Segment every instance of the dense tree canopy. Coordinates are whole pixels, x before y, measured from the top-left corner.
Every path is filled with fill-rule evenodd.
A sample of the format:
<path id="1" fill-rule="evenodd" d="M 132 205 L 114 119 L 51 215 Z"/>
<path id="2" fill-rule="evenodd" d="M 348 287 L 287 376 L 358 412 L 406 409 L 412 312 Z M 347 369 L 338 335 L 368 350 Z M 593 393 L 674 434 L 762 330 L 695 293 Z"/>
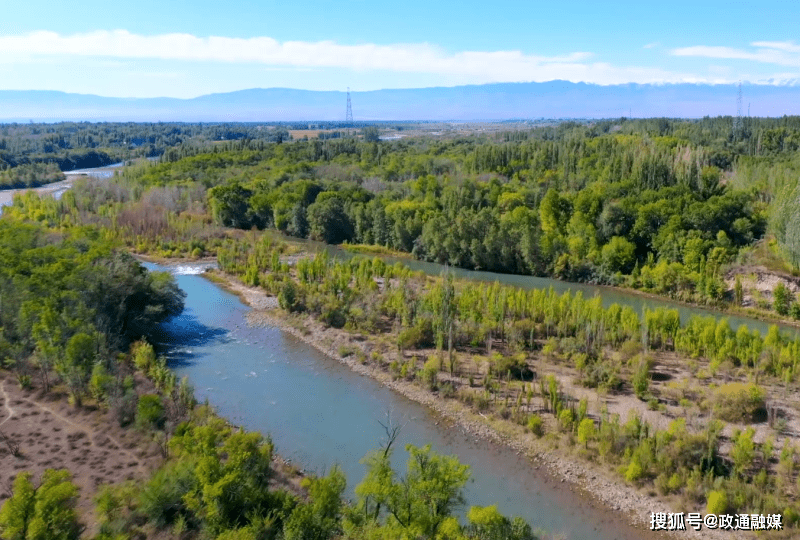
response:
<path id="1" fill-rule="evenodd" d="M 169 274 L 148 272 L 128 254 L 114 249 L 111 244 L 100 239 L 97 230 L 82 229 L 63 234 L 50 233 L 37 226 L 20 224 L 3 218 L 0 222 L 0 293 L 0 361 L 9 366 L 37 368 L 47 388 L 49 372 L 53 368 L 77 399 L 84 394 L 95 362 L 114 351 L 124 349 L 132 340 L 153 335 L 159 322 L 182 311 L 184 295 Z"/>

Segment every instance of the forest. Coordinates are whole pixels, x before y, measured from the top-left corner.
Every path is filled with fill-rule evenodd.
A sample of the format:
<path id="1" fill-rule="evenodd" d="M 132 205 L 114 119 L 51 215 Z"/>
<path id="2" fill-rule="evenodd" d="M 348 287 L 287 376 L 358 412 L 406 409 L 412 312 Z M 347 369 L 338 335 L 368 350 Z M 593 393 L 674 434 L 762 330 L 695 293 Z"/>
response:
<path id="1" fill-rule="evenodd" d="M 501 422 L 515 438 L 531 437 L 612 470 L 622 482 L 708 513 L 745 512 L 782 513 L 786 528 L 799 523 L 800 455 L 785 425 L 800 372 L 800 343 L 773 327 L 766 335 L 708 317 L 681 322 L 676 310 L 636 311 L 578 295 L 458 282 L 448 274 L 429 279 L 376 258 L 289 257 L 291 248 L 273 239 L 271 232 L 411 256 L 454 266 L 630 287 L 680 300 L 719 306 L 742 304 L 741 292 L 724 283 L 726 268 L 750 262 L 765 249 L 785 273 L 799 270 L 800 232 L 798 198 L 800 118 L 746 119 L 738 128 L 731 118 L 625 120 L 563 124 L 489 135 L 380 141 L 365 128 L 359 136 L 294 142 L 245 137 L 219 145 L 180 143 L 164 149 L 158 162 L 130 165 L 111 180 L 79 180 L 58 200 L 29 193 L 17 196 L 0 218 L 0 251 L 9 264 L 0 269 L 0 358 L 22 386 L 63 389 L 74 404 L 95 403 L 127 425 L 160 435 L 166 463 L 146 481 L 102 490 L 96 501 L 102 538 L 125 538 L 125 531 L 168 531 L 185 538 L 535 538 L 528 524 L 498 514 L 496 507 L 472 508 L 461 523 L 454 516 L 470 473 L 460 462 L 426 448 L 408 447 L 409 463 L 405 476 L 391 469 L 387 457 L 396 449 L 388 442 L 365 458 L 369 470 L 351 505 L 342 502 L 343 476 L 338 470 L 304 481 L 305 496 L 265 488 L 274 474 L 270 440 L 236 430 L 194 401 L 187 381 L 177 381 L 149 343 L 156 324 L 181 310 L 181 294 L 169 276 L 145 273 L 127 251 L 164 257 L 216 257 L 222 272 L 277 298 L 287 322 L 339 330 L 343 339 L 359 337 L 339 353 Z M 41 538 L 42 514 L 51 511 L 64 518 L 65 539 L 75 537 L 74 489 L 67 473 L 52 471 L 38 483 L 21 473 L 0 514 L 0 531 L 14 538 Z M 781 316 L 800 318 L 798 299 L 784 287 L 770 307 Z M 627 417 L 597 404 L 603 396 L 634 398 Z M 650 424 L 647 410 L 669 419 L 667 427 Z M 575 397 L 585 389 L 598 400 Z"/>
<path id="2" fill-rule="evenodd" d="M 445 139 L 415 138 L 389 142 L 356 137 L 277 144 L 243 140 L 210 150 L 186 145 L 168 149 L 157 164 L 127 168 L 122 178 L 110 187 L 95 187 L 81 196 L 80 208 L 63 208 L 74 199 L 66 198 L 57 214 L 101 214 L 111 228 L 137 220 L 137 245 L 152 242 L 166 247 L 181 227 L 192 252 L 215 253 L 208 227 L 196 227 L 200 214 L 210 216 L 218 227 L 274 229 L 289 235 L 335 243 L 375 246 L 458 267 L 554 277 L 571 281 L 624 286 L 685 301 L 718 306 L 742 304 L 724 277 L 731 265 L 758 263 L 754 247 L 763 245 L 773 263 L 788 274 L 800 265 L 800 221 L 791 218 L 798 214 L 798 118 L 777 119 L 746 119 L 740 131 L 731 132 L 731 119 L 610 121 L 587 124 L 571 123 L 492 135 Z M 795 298 L 764 307 L 800 316 Z"/>
<path id="3" fill-rule="evenodd" d="M 34 187 L 62 179 L 60 172 L 108 165 L 137 158 L 155 158 L 176 147 L 205 148 L 216 144 L 240 140 L 278 142 L 291 138 L 285 127 L 250 124 L 118 123 L 77 123 L 68 122 L 55 124 L 0 124 L 0 189 Z"/>

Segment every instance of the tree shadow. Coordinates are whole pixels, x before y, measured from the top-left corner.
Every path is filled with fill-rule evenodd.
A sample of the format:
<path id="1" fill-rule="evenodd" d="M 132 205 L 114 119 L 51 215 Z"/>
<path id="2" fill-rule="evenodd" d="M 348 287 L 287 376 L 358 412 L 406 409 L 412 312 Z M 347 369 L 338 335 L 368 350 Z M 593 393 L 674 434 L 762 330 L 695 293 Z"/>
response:
<path id="1" fill-rule="evenodd" d="M 161 324 L 155 336 L 158 340 L 156 344 L 158 351 L 166 356 L 170 367 L 181 367 L 195 364 L 192 348 L 230 341 L 229 333 L 227 329 L 219 327 L 211 327 L 199 322 L 197 318 L 192 315 L 190 310 L 185 310 L 182 314 Z"/>

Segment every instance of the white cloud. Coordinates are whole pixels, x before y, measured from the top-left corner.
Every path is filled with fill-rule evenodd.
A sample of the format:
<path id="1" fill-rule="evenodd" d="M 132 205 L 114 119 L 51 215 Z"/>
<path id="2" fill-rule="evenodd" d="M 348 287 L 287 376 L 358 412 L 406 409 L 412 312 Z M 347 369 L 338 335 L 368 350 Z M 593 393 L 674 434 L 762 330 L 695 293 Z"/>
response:
<path id="1" fill-rule="evenodd" d="M 731 83 L 743 78 L 741 73 L 728 72 L 711 65 L 705 71 L 681 72 L 655 67 L 614 65 L 597 57 L 594 53 L 581 51 L 552 56 L 528 54 L 518 50 L 449 52 L 431 43 L 413 43 L 382 45 L 370 43 L 348 45 L 330 41 L 278 41 L 270 37 L 236 38 L 215 36 L 201 37 L 188 34 L 139 35 L 125 30 L 101 31 L 65 35 L 44 30 L 22 35 L 0 35 L 0 65 L 30 66 L 42 62 L 67 64 L 107 62 L 110 69 L 127 70 L 141 69 L 142 61 L 173 62 L 167 69 L 172 73 L 190 73 L 195 70 L 184 65 L 176 67 L 174 62 L 191 62 L 209 69 L 218 69 L 220 64 L 244 66 L 238 71 L 248 70 L 255 63 L 261 72 L 274 71 L 290 73 L 323 70 L 345 70 L 363 77 L 393 74 L 399 77 L 434 79 L 442 84 L 479 84 L 497 82 L 551 81 L 555 79 L 599 84 L 650 83 Z M 800 66 L 800 47 L 793 42 L 760 41 L 752 43 L 752 49 L 700 46 L 680 48 L 670 51 L 673 56 L 749 60 L 794 68 Z M 799 73 L 779 74 L 759 73 L 753 81 L 770 84 L 800 77 Z M 645 49 L 662 47 L 658 42 L 644 45 Z M 376 87 L 386 87 L 376 81 Z"/>
<path id="2" fill-rule="evenodd" d="M 775 42 L 761 41 L 751 43 L 753 50 L 747 50 L 721 46 L 696 46 L 673 49 L 670 53 L 675 56 L 694 57 L 700 57 L 720 59 L 747 60 L 762 63 L 773 64 L 794 67 L 800 67 L 800 47 L 791 42 Z"/>
<path id="3" fill-rule="evenodd" d="M 792 42 L 776 42 L 762 41 L 760 42 L 754 42 L 750 45 L 757 47 L 780 50 L 791 53 L 800 53 L 800 45 L 797 45 Z"/>
<path id="4" fill-rule="evenodd" d="M 595 54 L 581 51 L 558 56 L 544 56 L 525 54 L 520 51 L 466 51 L 450 53 L 428 43 L 382 45 L 372 44 L 344 45 L 331 41 L 308 42 L 298 41 L 279 42 L 269 37 L 241 38 L 217 37 L 199 37 L 187 34 L 139 35 L 122 30 L 66 35 L 43 31 L 22 35 L 0 35 L 0 54 L 7 62 L 22 61 L 44 57 L 93 57 L 123 59 L 153 59 L 181 61 L 264 64 L 271 67 L 312 68 L 341 68 L 359 71 L 384 71 L 434 74 L 473 83 L 521 81 L 544 81 L 558 79 L 606 84 L 628 83 L 687 82 L 700 79 L 685 74 L 673 73 L 656 68 L 613 66 L 604 62 L 591 62 Z"/>

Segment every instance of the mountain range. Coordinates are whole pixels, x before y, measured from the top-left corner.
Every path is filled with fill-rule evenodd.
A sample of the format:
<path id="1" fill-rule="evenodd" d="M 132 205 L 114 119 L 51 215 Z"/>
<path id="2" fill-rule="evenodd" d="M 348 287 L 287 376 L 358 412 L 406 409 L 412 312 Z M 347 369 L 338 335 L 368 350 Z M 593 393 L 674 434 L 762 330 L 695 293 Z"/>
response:
<path id="1" fill-rule="evenodd" d="M 650 85 L 646 84 L 600 85 L 562 81 L 551 81 L 542 83 L 506 83 L 464 86 L 351 92 L 354 121 L 415 120 L 464 121 L 486 120 L 645 117 L 694 117 L 729 115 L 776 116 L 800 114 L 800 85 L 742 85 L 741 109 L 738 101 L 739 85 L 679 84 Z M 49 91 L 32 90 L 28 91 L 0 90 L 0 122 L 111 121 L 255 122 L 304 121 L 344 121 L 346 109 L 346 93 L 337 91 L 312 91 L 269 87 L 206 95 L 190 99 L 166 98 L 117 98 Z"/>

